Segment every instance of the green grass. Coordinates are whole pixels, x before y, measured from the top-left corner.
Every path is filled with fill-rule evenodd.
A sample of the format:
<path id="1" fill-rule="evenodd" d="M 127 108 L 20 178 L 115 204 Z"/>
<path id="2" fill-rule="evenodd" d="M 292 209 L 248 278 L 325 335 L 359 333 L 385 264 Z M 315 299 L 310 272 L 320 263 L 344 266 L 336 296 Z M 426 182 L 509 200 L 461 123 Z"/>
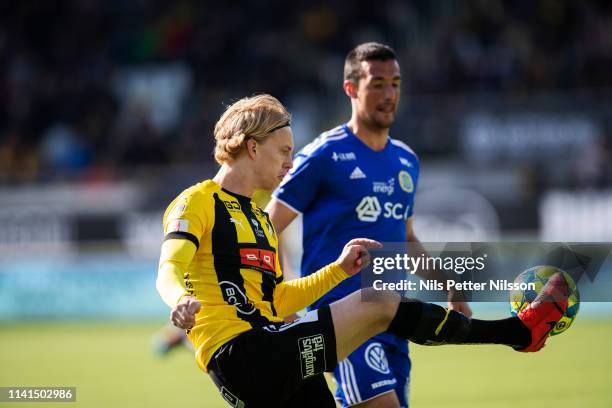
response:
<path id="1" fill-rule="evenodd" d="M 77 386 L 77 403 L 53 403 L 52 407 L 174 407 L 179 406 L 226 407 L 209 377 L 198 368 L 191 352 L 185 349 L 177 350 L 163 359 L 151 351 L 151 338 L 162 324 L 74 323 L 49 323 L 0 326 L 0 386 L 7 386 Z M 34 404 L 19 403 L 19 407 L 41 406 Z M 9 405 L 0 403 L 0 407 Z"/>
<path id="2" fill-rule="evenodd" d="M 510 349 L 496 346 L 462 346 L 430 347 L 414 346 L 410 349 L 414 364 L 411 388 L 411 402 L 413 407 L 493 408 L 512 407 L 527 407 L 531 408 L 562 407 L 612 407 L 612 321 L 582 320 L 578 319 L 567 332 L 549 339 L 545 348 L 537 353 L 518 353 Z"/>
<path id="3" fill-rule="evenodd" d="M 163 359 L 151 353 L 150 338 L 161 325 L 149 323 L 136 324 L 122 323 L 29 323 L 0 325 L 0 386 L 77 386 L 77 403 L 53 403 L 52 407 L 169 407 L 180 406 L 225 407 L 210 379 L 196 365 L 190 352 L 178 350 Z M 493 346 L 412 347 L 411 354 L 414 362 L 411 396 L 412 407 L 494 408 L 511 407 L 541 408 L 546 407 L 612 407 L 612 321 L 579 321 L 567 333 L 552 339 L 542 352 L 528 355 Z M 42 405 L 19 403 L 22 408 Z M 0 403 L 1 408 L 10 404 Z"/>

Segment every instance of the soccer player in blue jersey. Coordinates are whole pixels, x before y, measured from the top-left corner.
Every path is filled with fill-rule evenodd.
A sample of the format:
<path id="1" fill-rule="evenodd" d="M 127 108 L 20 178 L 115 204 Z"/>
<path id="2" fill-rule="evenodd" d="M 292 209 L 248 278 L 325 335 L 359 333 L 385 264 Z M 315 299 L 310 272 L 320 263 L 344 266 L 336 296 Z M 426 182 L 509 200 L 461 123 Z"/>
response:
<path id="1" fill-rule="evenodd" d="M 395 119 L 400 96 L 401 80 L 400 69 L 395 52 L 388 46 L 377 43 L 366 43 L 358 46 L 349 53 L 345 60 L 343 89 L 351 101 L 352 113 L 350 121 L 320 135 L 296 155 L 294 167 L 275 192 L 267 209 L 279 235 L 298 214 L 303 214 L 303 256 L 301 264 L 301 275 L 308 275 L 334 260 L 342 251 L 343 243 L 357 236 L 388 242 L 419 242 L 413 230 L 413 205 L 419 174 L 419 161 L 415 153 L 403 142 L 389 137 L 389 130 Z M 336 396 L 344 406 L 393 407 L 407 407 L 410 364 L 407 341 L 388 333 L 382 333 L 365 342 L 337 366 L 333 373 L 338 385 Z M 356 275 L 340 284 L 310 307 L 315 309 L 340 299 L 360 288 L 360 277 Z M 471 311 L 467 303 L 449 301 L 449 308 L 471 316 Z"/>

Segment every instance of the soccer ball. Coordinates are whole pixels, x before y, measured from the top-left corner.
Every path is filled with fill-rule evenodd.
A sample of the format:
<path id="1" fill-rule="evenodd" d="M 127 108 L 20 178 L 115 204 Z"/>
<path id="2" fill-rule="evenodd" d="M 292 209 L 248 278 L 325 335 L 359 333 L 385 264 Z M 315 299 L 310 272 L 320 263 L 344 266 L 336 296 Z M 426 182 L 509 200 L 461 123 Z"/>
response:
<path id="1" fill-rule="evenodd" d="M 512 290 L 510 293 L 510 304 L 512 316 L 515 316 L 535 299 L 540 290 L 555 273 L 562 272 L 570 288 L 570 294 L 568 300 L 568 307 L 564 315 L 559 321 L 551 332 L 550 335 L 557 335 L 567 330 L 571 325 L 575 319 L 579 311 L 580 299 L 579 292 L 575 282 L 569 274 L 554 266 L 537 266 L 529 269 L 518 275 L 514 282 L 517 283 L 535 283 L 535 290 Z"/>

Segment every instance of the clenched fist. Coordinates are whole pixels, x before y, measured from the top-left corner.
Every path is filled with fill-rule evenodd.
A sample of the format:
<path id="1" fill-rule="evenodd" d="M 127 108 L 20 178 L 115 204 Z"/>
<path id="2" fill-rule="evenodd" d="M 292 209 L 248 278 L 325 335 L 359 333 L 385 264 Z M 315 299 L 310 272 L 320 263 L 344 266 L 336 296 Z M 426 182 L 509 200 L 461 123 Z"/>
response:
<path id="1" fill-rule="evenodd" d="M 184 296 L 171 312 L 170 319 L 175 326 L 186 330 L 192 328 L 195 324 L 195 315 L 201 310 L 201 303 L 193 296 Z"/>
<path id="2" fill-rule="evenodd" d="M 384 246 L 379 242 L 374 240 L 362 238 L 358 238 L 350 241 L 345 245 L 342 252 L 337 261 L 343 269 L 349 276 L 353 276 L 370 263 L 370 254 L 368 250 L 370 248 L 381 248 Z"/>

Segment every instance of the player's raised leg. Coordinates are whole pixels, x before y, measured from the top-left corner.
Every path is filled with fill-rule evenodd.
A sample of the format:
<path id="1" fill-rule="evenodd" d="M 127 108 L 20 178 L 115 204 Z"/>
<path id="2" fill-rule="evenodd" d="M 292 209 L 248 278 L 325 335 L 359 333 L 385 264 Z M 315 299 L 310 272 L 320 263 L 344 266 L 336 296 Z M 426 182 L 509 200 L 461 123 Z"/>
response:
<path id="1" fill-rule="evenodd" d="M 342 360 L 350 353 L 369 338 L 381 332 L 386 331 L 419 344 L 428 345 L 459 344 L 500 344 L 510 346 L 519 351 L 537 351 L 542 348 L 550 332 L 567 308 L 567 298 L 569 294 L 569 286 L 561 273 L 553 276 L 543 287 L 535 300 L 518 316 L 505 319 L 488 321 L 468 318 L 462 314 L 437 305 L 416 300 L 403 299 L 394 292 L 379 292 L 369 288 L 354 293 L 330 305 L 335 332 L 338 362 Z M 366 302 L 362 301 L 362 296 L 367 296 L 370 301 Z"/>
<path id="2" fill-rule="evenodd" d="M 344 360 L 348 355 L 367 340 L 377 334 L 386 331 L 397 312 L 401 297 L 394 292 L 376 292 L 372 289 L 365 289 L 353 293 L 342 299 L 330 305 L 336 338 L 337 361 Z M 372 301 L 364 302 L 362 296 L 372 296 Z"/>

